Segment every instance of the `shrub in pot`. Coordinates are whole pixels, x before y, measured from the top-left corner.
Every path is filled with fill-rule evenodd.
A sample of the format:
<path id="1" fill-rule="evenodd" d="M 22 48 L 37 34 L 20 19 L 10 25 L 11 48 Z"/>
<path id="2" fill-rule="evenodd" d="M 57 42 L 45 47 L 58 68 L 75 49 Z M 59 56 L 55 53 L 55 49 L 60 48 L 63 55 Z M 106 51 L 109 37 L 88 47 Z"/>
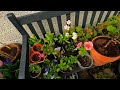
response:
<path id="1" fill-rule="evenodd" d="M 120 57 L 120 41 L 119 43 L 120 37 L 120 21 L 116 18 L 119 18 L 114 16 L 110 18 L 109 17 L 107 21 L 95 27 L 95 30 L 98 31 L 98 32 L 100 36 L 98 36 L 94 38 L 93 39 L 92 41 L 94 45 L 93 49 L 91 49 L 90 53 L 94 60 L 94 64 L 97 66 L 100 66 L 108 63 L 113 62 L 119 59 Z"/>
<path id="2" fill-rule="evenodd" d="M 29 69 L 30 77 L 33 78 L 38 78 L 40 76 L 42 68 L 41 70 L 41 67 L 37 64 L 29 64 Z"/>

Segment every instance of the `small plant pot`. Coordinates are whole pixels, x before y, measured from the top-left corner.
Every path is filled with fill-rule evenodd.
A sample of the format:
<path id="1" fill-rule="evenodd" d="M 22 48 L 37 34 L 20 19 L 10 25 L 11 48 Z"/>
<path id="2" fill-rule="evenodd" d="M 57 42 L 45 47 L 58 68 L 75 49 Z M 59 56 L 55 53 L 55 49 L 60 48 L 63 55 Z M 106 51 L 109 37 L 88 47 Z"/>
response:
<path id="1" fill-rule="evenodd" d="M 42 58 L 38 55 L 40 55 L 40 52 L 35 52 L 31 54 L 30 57 L 30 63 L 35 63 L 33 64 L 37 63 L 35 64 L 43 62 L 43 58 Z"/>
<path id="2" fill-rule="evenodd" d="M 31 53 L 36 52 L 37 51 L 41 53 L 42 52 L 41 49 L 42 44 L 35 44 L 35 45 L 31 47 Z"/>
<path id="3" fill-rule="evenodd" d="M 20 58 L 21 52 L 21 44 L 15 43 L 10 44 L 6 45 L 1 48 L 0 47 L 0 52 L 1 56 L 2 56 L 11 60 L 11 62 L 15 62 L 13 61 L 19 58 Z"/>
<path id="4" fill-rule="evenodd" d="M 93 65 L 93 61 L 92 57 L 88 54 L 86 54 L 84 58 L 80 56 L 78 56 L 78 61 L 79 59 L 78 63 L 77 63 L 81 70 L 82 69 L 87 69 L 92 67 Z"/>
<path id="5" fill-rule="evenodd" d="M 67 79 L 79 79 L 78 76 L 78 74 L 77 73 L 73 73 L 69 75 L 65 75 L 64 78 Z"/>
<path id="6" fill-rule="evenodd" d="M 38 73 L 31 73 L 30 71 L 30 77 L 34 79 L 39 77 L 41 75 L 41 71 Z"/>
<path id="7" fill-rule="evenodd" d="M 91 55 L 94 61 L 94 64 L 95 66 L 101 66 L 105 64 L 116 61 L 116 60 L 120 59 L 120 55 L 116 55 L 116 54 L 114 54 L 114 56 L 112 56 L 113 54 L 111 54 L 111 56 L 106 56 L 106 55 L 101 54 L 100 52 L 98 52 L 98 50 L 97 50 L 98 48 L 95 48 L 96 44 L 95 43 L 96 40 L 103 39 L 103 40 L 110 39 L 111 37 L 108 36 L 97 36 L 97 37 L 93 38 L 92 42 L 93 42 L 94 47 L 90 50 L 90 55 Z M 119 48 L 117 49 L 116 50 L 114 49 L 115 47 L 114 48 L 111 48 L 109 50 L 110 53 L 116 53 L 116 50 L 118 51 L 120 51 Z M 103 46 L 103 44 L 101 44 L 101 48 Z M 102 43 L 102 41 L 101 42 L 99 41 L 100 43 Z M 120 52 L 119 52 L 120 53 Z M 116 56 L 115 55 L 116 55 Z"/>

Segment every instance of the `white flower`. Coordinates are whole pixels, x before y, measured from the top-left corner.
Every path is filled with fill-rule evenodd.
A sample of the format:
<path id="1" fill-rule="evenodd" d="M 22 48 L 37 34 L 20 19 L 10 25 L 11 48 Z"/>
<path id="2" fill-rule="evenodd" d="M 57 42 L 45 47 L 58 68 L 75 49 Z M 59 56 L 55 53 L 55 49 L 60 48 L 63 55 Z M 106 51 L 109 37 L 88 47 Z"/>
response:
<path id="1" fill-rule="evenodd" d="M 68 37 L 69 35 L 69 33 L 65 33 L 65 36 Z"/>
<path id="2" fill-rule="evenodd" d="M 77 39 L 77 36 L 73 36 L 72 38 L 73 40 Z"/>
<path id="3" fill-rule="evenodd" d="M 77 36 L 77 33 L 73 32 L 73 36 Z"/>
<path id="4" fill-rule="evenodd" d="M 50 77 L 52 78 L 50 79 L 54 79 L 54 75 Z"/>
<path id="5" fill-rule="evenodd" d="M 72 38 L 73 40 L 77 39 L 78 36 L 77 33 L 73 32 L 73 37 Z"/>
<path id="6" fill-rule="evenodd" d="M 64 28 L 65 30 L 69 30 L 71 28 L 69 26 L 65 25 Z"/>
<path id="7" fill-rule="evenodd" d="M 66 22 L 69 26 L 71 23 L 71 21 L 69 20 Z"/>
<path id="8" fill-rule="evenodd" d="M 44 74 L 47 75 L 49 73 L 47 72 Z"/>

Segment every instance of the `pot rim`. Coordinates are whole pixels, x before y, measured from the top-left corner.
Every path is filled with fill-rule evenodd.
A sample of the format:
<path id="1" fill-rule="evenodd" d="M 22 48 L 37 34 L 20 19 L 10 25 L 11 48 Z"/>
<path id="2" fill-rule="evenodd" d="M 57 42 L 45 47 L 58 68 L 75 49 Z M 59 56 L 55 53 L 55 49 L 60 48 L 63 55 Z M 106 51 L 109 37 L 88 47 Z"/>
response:
<path id="1" fill-rule="evenodd" d="M 40 76 L 41 72 L 41 70 L 37 75 L 33 77 L 30 73 L 30 77 L 32 78 L 36 78 Z"/>
<path id="2" fill-rule="evenodd" d="M 104 36 L 100 35 L 102 36 L 97 36 L 92 39 L 92 42 L 93 44 L 95 40 L 101 37 L 110 38 L 112 37 L 108 36 Z M 103 55 L 97 51 L 94 47 L 93 45 L 93 47 L 90 51 L 93 49 L 98 53 L 103 56 L 105 57 L 112 58 L 116 58 L 114 57 L 110 57 Z M 120 55 L 119 55 L 117 56 L 115 57 L 119 57 L 120 59 Z M 118 40 L 117 39 L 117 41 L 118 41 Z"/>
<path id="3" fill-rule="evenodd" d="M 89 57 L 91 61 L 91 64 L 87 67 L 82 66 L 80 62 L 79 61 L 77 62 L 78 66 L 82 69 L 87 69 L 92 67 L 93 65 L 93 58 L 88 54 L 84 55 L 88 57 Z"/>

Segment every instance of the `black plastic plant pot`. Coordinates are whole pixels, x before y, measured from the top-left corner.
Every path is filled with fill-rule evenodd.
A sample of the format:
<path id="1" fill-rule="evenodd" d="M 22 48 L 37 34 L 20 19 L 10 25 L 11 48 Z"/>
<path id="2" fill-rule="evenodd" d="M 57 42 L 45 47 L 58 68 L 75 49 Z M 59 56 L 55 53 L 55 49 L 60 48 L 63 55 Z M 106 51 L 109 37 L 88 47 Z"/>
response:
<path id="1" fill-rule="evenodd" d="M 88 54 L 86 54 L 85 57 L 87 59 L 82 58 L 84 57 L 78 56 L 78 63 L 77 63 L 80 69 L 88 69 L 92 67 L 93 65 L 93 61 L 92 57 Z M 89 60 L 90 61 L 85 61 L 85 60 Z M 87 65 L 87 63 L 88 63 L 88 64 Z"/>
<path id="2" fill-rule="evenodd" d="M 38 73 L 31 73 L 30 71 L 30 77 L 34 79 L 39 77 L 41 75 L 41 71 Z"/>
<path id="3" fill-rule="evenodd" d="M 79 79 L 78 73 L 74 73 L 70 74 L 66 74 L 64 77 L 64 79 Z"/>

